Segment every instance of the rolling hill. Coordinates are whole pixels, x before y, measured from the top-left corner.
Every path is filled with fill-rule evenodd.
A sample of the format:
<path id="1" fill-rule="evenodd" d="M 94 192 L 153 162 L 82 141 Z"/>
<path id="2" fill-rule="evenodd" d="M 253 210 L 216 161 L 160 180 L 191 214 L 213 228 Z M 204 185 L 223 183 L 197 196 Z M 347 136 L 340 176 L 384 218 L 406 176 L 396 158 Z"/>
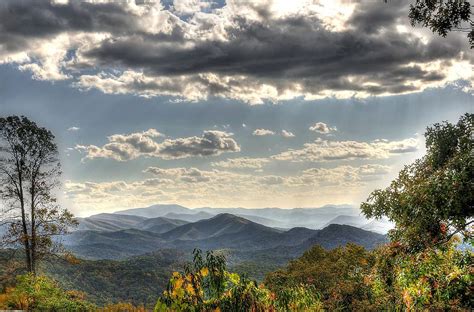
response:
<path id="1" fill-rule="evenodd" d="M 208 219 L 216 215 L 206 212 L 202 211 L 198 212 L 193 211 L 189 213 L 179 213 L 171 212 L 166 214 L 165 217 L 173 219 L 177 219 L 182 220 L 189 222 L 194 222 L 205 219 Z"/>
<path id="2" fill-rule="evenodd" d="M 369 249 L 373 249 L 379 244 L 387 242 L 387 238 L 383 235 L 376 233 L 360 229 L 356 227 L 345 225 L 332 224 L 318 231 L 301 244 L 297 246 L 301 251 L 305 251 L 314 245 L 320 245 L 325 248 L 330 249 L 349 243 L 355 243 Z"/>
<path id="3" fill-rule="evenodd" d="M 136 229 L 140 229 L 156 233 L 164 233 L 169 231 L 175 228 L 188 223 L 188 221 L 177 219 L 172 219 L 164 217 L 158 217 L 154 218 L 146 219 L 139 223 L 134 226 Z"/>
<path id="4" fill-rule="evenodd" d="M 107 231 L 114 231 L 132 228 L 147 218 L 134 215 L 127 215 L 104 213 L 100 214 L 95 215 L 85 218 L 76 218 L 79 222 L 78 230 L 84 230 Z"/>
<path id="5" fill-rule="evenodd" d="M 345 225 L 350 225 L 356 227 L 362 227 L 368 223 L 368 221 L 365 217 L 358 215 L 354 216 L 348 215 L 338 215 L 338 216 L 330 220 L 324 227 L 326 227 L 332 224 Z"/>
<path id="6" fill-rule="evenodd" d="M 175 240 L 198 240 L 208 238 L 214 238 L 219 236 L 232 235 L 240 237 L 246 233 L 249 233 L 255 235 L 261 235 L 268 232 L 271 233 L 280 233 L 278 230 L 264 226 L 243 218 L 227 213 L 223 213 L 208 219 L 202 220 L 179 227 L 163 234 L 163 238 Z"/>

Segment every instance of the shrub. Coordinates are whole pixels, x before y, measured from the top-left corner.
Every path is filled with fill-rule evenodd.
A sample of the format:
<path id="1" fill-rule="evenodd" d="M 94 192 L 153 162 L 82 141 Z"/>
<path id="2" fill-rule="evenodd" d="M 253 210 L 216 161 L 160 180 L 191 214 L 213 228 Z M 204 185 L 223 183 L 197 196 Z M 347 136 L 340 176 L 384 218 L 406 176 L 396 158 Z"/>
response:
<path id="1" fill-rule="evenodd" d="M 155 312 L 180 311 L 198 312 L 205 311 L 226 311 L 241 312 L 252 311 L 256 312 L 263 311 L 317 311 L 322 310 L 318 295 L 311 292 L 312 288 L 305 288 L 302 284 L 294 288 L 288 288 L 279 294 L 273 293 L 262 284 L 258 285 L 253 281 L 241 277 L 235 273 L 231 273 L 226 270 L 226 262 L 223 256 L 208 252 L 204 260 L 201 251 L 195 250 L 193 264 L 185 268 L 184 273 L 174 272 L 171 278 L 167 289 L 157 303 L 155 307 Z"/>
<path id="2" fill-rule="evenodd" d="M 5 292 L 0 295 L 0 308 L 5 309 L 37 310 L 44 311 L 87 311 L 92 310 L 96 307 L 86 301 L 83 293 L 75 291 L 64 291 L 52 280 L 44 276 L 36 276 L 30 273 L 23 275 L 18 275 L 16 286 L 7 288 Z"/>

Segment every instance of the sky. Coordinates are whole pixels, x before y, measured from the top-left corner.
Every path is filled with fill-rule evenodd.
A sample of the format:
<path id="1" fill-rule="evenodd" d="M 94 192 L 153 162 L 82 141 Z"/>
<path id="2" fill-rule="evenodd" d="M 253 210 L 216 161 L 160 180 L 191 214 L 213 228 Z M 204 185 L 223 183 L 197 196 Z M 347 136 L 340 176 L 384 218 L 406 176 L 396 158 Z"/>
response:
<path id="1" fill-rule="evenodd" d="M 186 0 L 164 1 L 85 1 L 8 0 L 0 2 L 0 115 L 24 115 L 54 132 L 58 144 L 63 171 L 60 202 L 78 216 L 157 204 L 174 203 L 190 207 L 317 207 L 329 204 L 349 204 L 357 206 L 375 189 L 386 186 L 403 166 L 424 155 L 423 133 L 428 125 L 446 120 L 454 122 L 465 112 L 474 113 L 474 55 L 463 33 L 451 33 L 443 39 L 420 27 L 413 28 L 407 18 L 409 1 L 212 1 Z"/>

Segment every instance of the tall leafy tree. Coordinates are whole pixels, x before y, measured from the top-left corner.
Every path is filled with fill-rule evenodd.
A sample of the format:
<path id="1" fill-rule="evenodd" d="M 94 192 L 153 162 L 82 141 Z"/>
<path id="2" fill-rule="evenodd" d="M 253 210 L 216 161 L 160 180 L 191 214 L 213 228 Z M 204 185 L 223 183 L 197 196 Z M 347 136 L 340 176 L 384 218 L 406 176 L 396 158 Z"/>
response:
<path id="1" fill-rule="evenodd" d="M 441 245 L 459 232 L 467 240 L 472 239 L 472 227 L 474 215 L 474 114 L 464 114 L 456 125 L 448 122 L 438 123 L 428 128 L 425 134 L 427 151 L 424 157 L 407 166 L 400 172 L 398 177 L 386 189 L 374 191 L 360 207 L 367 218 L 387 216 L 390 220 L 395 222 L 396 228 L 390 233 L 392 240 L 401 243 L 414 252 L 432 246 Z"/>
<path id="2" fill-rule="evenodd" d="M 76 224 L 72 214 L 58 205 L 54 192 L 59 185 L 59 178 L 61 171 L 57 146 L 54 141 L 54 135 L 48 130 L 39 126 L 25 117 L 12 116 L 0 119 L 0 194 L 3 201 L 2 219 L 8 226 L 7 234 L 3 238 L 4 243 L 11 245 L 21 244 L 25 253 L 26 266 L 29 272 L 35 273 L 38 261 L 47 254 L 55 251 L 59 245 L 55 241 L 53 237 L 67 233 L 69 227 Z"/>
<path id="3" fill-rule="evenodd" d="M 472 10 L 472 6 L 468 0 L 416 0 L 410 7 L 409 16 L 412 26 L 419 24 L 444 37 L 451 31 L 466 32 L 471 48 L 474 48 L 474 23 Z"/>

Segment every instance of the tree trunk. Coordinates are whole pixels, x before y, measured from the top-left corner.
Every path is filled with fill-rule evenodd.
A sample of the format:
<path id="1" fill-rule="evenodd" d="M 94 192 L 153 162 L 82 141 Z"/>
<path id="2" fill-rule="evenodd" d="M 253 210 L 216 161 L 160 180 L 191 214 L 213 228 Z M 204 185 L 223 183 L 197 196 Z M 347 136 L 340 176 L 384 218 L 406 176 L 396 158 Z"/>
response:
<path id="1" fill-rule="evenodd" d="M 31 268 L 31 272 L 36 275 L 36 230 L 35 209 L 35 182 L 36 181 L 32 180 L 31 191 L 31 243 L 30 250 Z"/>
<path id="2" fill-rule="evenodd" d="M 19 191 L 21 214 L 22 223 L 23 237 L 23 242 L 25 250 L 26 258 L 27 269 L 29 272 L 33 272 L 32 265 L 30 240 L 29 238 L 27 224 L 25 209 L 24 195 L 23 191 L 22 172 L 18 163 L 17 161 L 17 166 L 19 182 Z"/>

